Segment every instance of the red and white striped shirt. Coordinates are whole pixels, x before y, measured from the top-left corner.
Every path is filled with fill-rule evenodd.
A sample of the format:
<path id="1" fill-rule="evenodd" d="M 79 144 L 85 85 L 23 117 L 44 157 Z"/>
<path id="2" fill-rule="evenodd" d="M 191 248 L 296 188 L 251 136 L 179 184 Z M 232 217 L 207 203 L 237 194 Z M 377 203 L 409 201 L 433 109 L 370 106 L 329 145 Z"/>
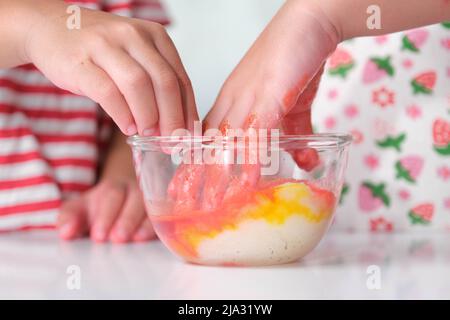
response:
<path id="1" fill-rule="evenodd" d="M 0 70 L 0 232 L 54 227 L 59 207 L 63 200 L 87 190 L 95 184 L 101 146 L 109 139 L 110 120 L 96 103 L 87 98 L 75 95 L 54 86 L 31 64 L 12 69 Z M 98 9 L 124 16 L 146 19 L 166 24 L 168 20 L 160 3 L 156 0 L 80 0 L 68 2 L 93 9 Z"/>

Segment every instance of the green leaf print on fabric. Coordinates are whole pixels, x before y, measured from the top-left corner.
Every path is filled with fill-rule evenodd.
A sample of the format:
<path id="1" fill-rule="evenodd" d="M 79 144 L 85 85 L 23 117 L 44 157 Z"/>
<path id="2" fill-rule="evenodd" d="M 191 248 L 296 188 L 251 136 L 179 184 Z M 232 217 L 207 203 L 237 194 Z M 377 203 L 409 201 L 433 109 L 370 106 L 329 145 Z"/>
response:
<path id="1" fill-rule="evenodd" d="M 343 78 L 346 78 L 348 72 L 354 67 L 354 63 L 349 63 L 351 64 L 341 65 L 338 67 L 333 69 L 329 69 L 329 74 L 333 76 L 339 76 Z"/>
<path id="2" fill-rule="evenodd" d="M 432 71 L 428 72 L 426 72 L 422 73 L 417 76 L 411 81 L 411 85 L 413 89 L 413 93 L 416 94 L 425 94 L 429 95 L 433 93 L 433 90 L 436 83 L 437 75 L 436 77 L 436 72 Z"/>
<path id="3" fill-rule="evenodd" d="M 406 182 L 415 183 L 418 177 L 422 170 L 424 162 L 424 158 L 417 156 L 408 156 L 404 157 L 395 163 L 396 179 L 400 180 L 402 179 L 408 181 Z"/>
<path id="4" fill-rule="evenodd" d="M 448 29 L 450 29 L 450 22 L 444 22 L 443 21 L 442 26 Z"/>
<path id="5" fill-rule="evenodd" d="M 378 209 L 383 206 L 389 207 L 391 202 L 390 198 L 385 190 L 386 185 L 383 183 L 377 184 L 367 181 L 366 181 L 361 184 L 359 191 L 359 205 L 361 210 L 369 212 Z"/>
<path id="6" fill-rule="evenodd" d="M 402 50 L 409 50 L 415 52 L 419 52 L 418 48 L 409 40 L 407 36 L 404 36 L 402 39 Z"/>
<path id="7" fill-rule="evenodd" d="M 349 52 L 341 48 L 337 48 L 331 56 L 329 60 L 329 67 L 328 71 L 329 75 L 334 76 L 339 76 L 345 79 L 350 70 L 352 70 L 355 65 L 353 58 Z"/>
<path id="8" fill-rule="evenodd" d="M 401 151 L 401 147 L 404 142 L 406 139 L 406 133 L 402 133 L 397 136 L 389 136 L 382 140 L 380 140 L 376 141 L 376 145 L 382 148 L 393 148 L 397 151 L 399 152 Z"/>
<path id="9" fill-rule="evenodd" d="M 433 217 L 434 211 L 434 205 L 430 203 L 424 203 L 415 207 L 408 212 L 408 214 L 411 224 L 415 225 L 416 224 L 427 225 L 431 223 Z"/>
<path id="10" fill-rule="evenodd" d="M 343 204 L 347 194 L 349 193 L 350 189 L 349 185 L 346 183 L 345 182 L 342 188 L 340 198 L 339 200 L 339 204 Z"/>
<path id="11" fill-rule="evenodd" d="M 402 50 L 405 50 L 417 53 L 419 52 L 421 47 L 424 45 L 428 37 L 428 31 L 422 28 L 418 29 L 415 29 L 408 32 L 402 37 Z"/>
<path id="12" fill-rule="evenodd" d="M 389 76 L 393 76 L 395 72 L 394 69 L 391 64 L 391 57 L 389 56 L 385 58 L 377 58 L 375 57 L 371 59 L 378 67 L 378 68 L 386 71 L 386 72 Z"/>
<path id="13" fill-rule="evenodd" d="M 363 83 L 372 83 L 376 81 L 380 80 L 387 76 L 393 77 L 395 73 L 395 69 L 392 66 L 391 62 L 391 58 L 392 57 L 388 56 L 384 58 L 377 57 L 373 57 L 368 60 L 363 70 Z"/>

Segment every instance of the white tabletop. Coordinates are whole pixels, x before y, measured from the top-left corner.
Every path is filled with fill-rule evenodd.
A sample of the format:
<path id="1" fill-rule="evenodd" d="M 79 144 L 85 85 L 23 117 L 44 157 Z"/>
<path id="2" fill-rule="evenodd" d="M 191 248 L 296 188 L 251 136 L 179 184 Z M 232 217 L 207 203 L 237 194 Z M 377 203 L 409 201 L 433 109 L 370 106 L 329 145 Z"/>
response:
<path id="1" fill-rule="evenodd" d="M 59 241 L 54 232 L 39 231 L 34 232 L 0 235 L 0 298 L 87 299 L 290 299 L 369 298 L 373 299 L 450 298 L 450 235 L 383 235 L 329 234 L 316 250 L 301 262 L 277 267 L 242 268 L 205 267 L 186 264 L 176 259 L 157 241 L 144 244 L 120 245 L 95 245 L 87 239 L 68 243 Z M 80 289 L 70 290 L 68 286 L 73 289 L 73 278 L 80 270 Z"/>

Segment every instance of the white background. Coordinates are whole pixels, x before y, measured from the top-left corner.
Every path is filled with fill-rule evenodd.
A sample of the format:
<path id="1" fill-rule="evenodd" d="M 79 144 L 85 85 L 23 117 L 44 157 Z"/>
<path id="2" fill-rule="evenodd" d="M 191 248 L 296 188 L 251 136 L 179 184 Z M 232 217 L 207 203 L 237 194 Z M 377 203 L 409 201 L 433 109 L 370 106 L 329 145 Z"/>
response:
<path id="1" fill-rule="evenodd" d="M 172 22 L 169 31 L 179 51 L 183 61 L 193 83 L 199 109 L 201 116 L 205 115 L 212 105 L 223 82 L 272 17 L 283 2 L 282 0 L 162 0 L 168 12 Z"/>

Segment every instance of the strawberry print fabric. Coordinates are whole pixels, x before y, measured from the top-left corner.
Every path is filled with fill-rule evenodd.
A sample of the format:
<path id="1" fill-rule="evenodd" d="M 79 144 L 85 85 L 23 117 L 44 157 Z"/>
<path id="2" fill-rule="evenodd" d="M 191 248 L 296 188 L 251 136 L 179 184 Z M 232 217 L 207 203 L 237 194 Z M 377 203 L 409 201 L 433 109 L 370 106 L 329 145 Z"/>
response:
<path id="1" fill-rule="evenodd" d="M 350 154 L 346 180 L 333 228 L 337 230 L 384 232 L 403 231 L 450 230 L 450 23 L 436 25 L 378 37 L 352 39 L 342 44 L 329 59 L 319 92 L 313 108 L 313 120 L 317 132 L 351 132 L 354 138 Z"/>

